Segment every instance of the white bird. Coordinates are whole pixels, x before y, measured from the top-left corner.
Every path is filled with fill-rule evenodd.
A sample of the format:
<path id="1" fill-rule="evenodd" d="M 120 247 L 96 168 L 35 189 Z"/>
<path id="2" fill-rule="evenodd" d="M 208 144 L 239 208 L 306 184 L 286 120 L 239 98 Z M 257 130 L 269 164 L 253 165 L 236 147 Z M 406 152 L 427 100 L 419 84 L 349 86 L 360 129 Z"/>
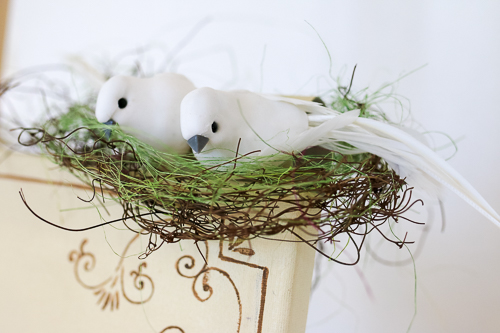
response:
<path id="1" fill-rule="evenodd" d="M 310 129 L 308 123 L 307 106 L 323 109 L 316 104 L 298 100 L 292 100 L 298 103 L 287 103 L 280 100 L 272 100 L 265 96 L 247 91 L 219 91 L 206 87 L 197 89 L 187 95 L 181 103 L 181 128 L 182 134 L 193 150 L 197 159 L 221 161 L 235 157 L 238 142 L 241 137 L 241 142 L 238 151 L 240 155 L 253 151 L 260 150 L 259 156 L 275 154 L 280 151 L 293 152 L 299 152 L 306 148 L 315 144 L 317 134 L 342 127 L 356 119 L 358 111 L 347 113 L 338 117 L 335 121 L 325 122 L 320 131 Z"/>
<path id="2" fill-rule="evenodd" d="M 407 180 L 409 184 L 416 185 L 433 196 L 444 186 L 456 193 L 494 223 L 500 226 L 500 217 L 479 193 L 454 169 L 426 145 L 404 131 L 394 126 L 371 119 L 360 118 L 358 110 L 342 114 L 312 102 L 290 98 L 258 94 L 247 91 L 219 91 L 209 88 L 199 88 L 186 95 L 181 104 L 181 131 L 198 160 L 219 162 L 235 158 L 239 138 L 241 142 L 237 152 L 239 156 L 259 150 L 255 155 L 263 156 L 281 153 L 299 153 L 309 147 L 317 145 L 336 151 L 349 154 L 367 152 L 377 155 L 384 159 L 395 172 Z M 344 143 L 348 143 L 356 148 L 347 148 Z"/>
<path id="3" fill-rule="evenodd" d="M 189 152 L 189 147 L 181 135 L 179 114 L 181 101 L 187 93 L 195 89 L 194 85 L 183 75 L 172 73 L 163 73 L 150 78 L 140 78 L 125 76 L 115 76 L 109 79 L 101 88 L 97 100 L 95 114 L 98 121 L 109 125 L 118 124 L 125 132 L 133 135 L 142 141 L 150 145 L 157 150 L 181 154 Z"/>

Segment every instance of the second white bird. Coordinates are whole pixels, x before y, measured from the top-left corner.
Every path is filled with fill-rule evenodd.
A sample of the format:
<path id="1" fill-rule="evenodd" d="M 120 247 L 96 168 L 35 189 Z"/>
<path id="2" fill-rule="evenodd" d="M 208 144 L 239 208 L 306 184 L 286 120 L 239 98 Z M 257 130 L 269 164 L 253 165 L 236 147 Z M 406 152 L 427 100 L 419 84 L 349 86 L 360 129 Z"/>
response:
<path id="1" fill-rule="evenodd" d="M 119 124 L 124 131 L 135 136 L 158 150 L 181 154 L 188 152 L 189 147 L 181 135 L 179 114 L 181 101 L 186 94 L 195 89 L 194 85 L 183 75 L 172 73 L 163 73 L 150 78 L 141 78 L 125 76 L 114 76 L 103 85 L 98 95 L 95 114 L 98 121 L 108 124 Z"/>

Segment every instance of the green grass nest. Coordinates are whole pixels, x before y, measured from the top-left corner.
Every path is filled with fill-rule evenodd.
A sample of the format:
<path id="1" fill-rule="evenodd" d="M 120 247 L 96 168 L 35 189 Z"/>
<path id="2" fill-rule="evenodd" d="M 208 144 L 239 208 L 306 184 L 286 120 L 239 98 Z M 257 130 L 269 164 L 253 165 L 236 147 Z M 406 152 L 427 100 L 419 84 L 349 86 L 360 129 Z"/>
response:
<path id="1" fill-rule="evenodd" d="M 113 128 L 112 135 L 107 139 L 104 130 L 110 128 L 95 119 L 92 105 L 73 105 L 65 114 L 49 120 L 37 128 L 23 128 L 18 140 L 24 146 L 39 145 L 57 165 L 71 172 L 94 190 L 91 200 L 101 200 L 105 193 L 112 193 L 111 198 L 123 206 L 123 214 L 120 219 L 132 231 L 150 235 L 145 257 L 165 243 L 172 243 L 187 239 L 198 241 L 226 239 L 237 242 L 258 237 L 270 238 L 283 231 L 312 225 L 308 244 L 313 246 L 317 241 L 335 241 L 340 234 L 347 234 L 359 252 L 367 235 L 376 229 L 386 239 L 401 247 L 405 241 L 389 239 L 379 228 L 391 219 L 405 219 L 402 215 L 418 201 L 411 198 L 411 188 L 378 157 L 370 154 L 344 155 L 334 152 L 323 151 L 319 154 L 281 155 L 282 163 L 276 163 L 276 157 L 239 157 L 217 166 L 208 167 L 198 162 L 193 155 L 180 156 L 159 152 L 117 128 Z M 369 111 L 367 103 L 355 101 L 340 93 L 332 104 L 340 111 L 361 108 L 362 116 L 383 119 L 383 114 Z"/>

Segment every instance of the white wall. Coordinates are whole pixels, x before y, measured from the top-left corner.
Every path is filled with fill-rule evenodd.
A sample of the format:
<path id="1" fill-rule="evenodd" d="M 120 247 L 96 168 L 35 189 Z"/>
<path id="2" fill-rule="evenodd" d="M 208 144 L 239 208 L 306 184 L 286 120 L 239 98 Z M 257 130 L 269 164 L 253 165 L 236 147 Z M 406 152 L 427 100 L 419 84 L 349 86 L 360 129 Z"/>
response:
<path id="1" fill-rule="evenodd" d="M 496 210 L 500 212 L 499 177 L 500 107 L 497 96 L 500 89 L 500 3 L 495 1 L 350 1 L 193 1 L 112 1 L 12 0 L 4 71 L 11 73 L 29 66 L 59 62 L 68 54 L 77 54 L 101 64 L 124 50 L 154 44 L 174 51 L 198 24 L 200 29 L 178 53 L 169 68 L 186 74 L 199 86 L 209 85 L 218 88 L 242 88 L 289 94 L 317 94 L 328 87 L 329 60 L 321 42 L 306 20 L 318 31 L 332 55 L 334 76 L 343 71 L 346 83 L 353 65 L 358 64 L 354 88 L 376 87 L 422 65 L 427 66 L 401 81 L 398 86 L 398 93 L 410 99 L 414 118 L 429 130 L 443 131 L 455 138 L 465 137 L 459 143 L 459 153 L 449 162 L 471 182 Z M 418 281 L 418 312 L 412 332 L 496 332 L 500 329 L 500 287 L 497 282 L 500 271 L 500 231 L 455 195 L 445 197 L 446 229 L 441 233 L 439 223 L 432 226 L 424 249 L 416 261 Z M 313 294 L 307 332 L 405 332 L 414 311 L 413 266 L 390 267 L 367 259 L 355 268 L 323 262 L 324 275 L 318 290 Z"/>

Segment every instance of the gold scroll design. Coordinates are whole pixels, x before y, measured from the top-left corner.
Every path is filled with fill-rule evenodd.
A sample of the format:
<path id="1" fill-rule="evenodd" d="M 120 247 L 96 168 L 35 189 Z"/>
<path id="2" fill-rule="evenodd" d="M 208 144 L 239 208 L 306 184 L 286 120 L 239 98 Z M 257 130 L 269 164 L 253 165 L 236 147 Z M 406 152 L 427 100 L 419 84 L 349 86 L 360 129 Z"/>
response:
<path id="1" fill-rule="evenodd" d="M 180 276 L 193 279 L 192 290 L 193 294 L 199 302 L 204 302 L 210 299 L 213 294 L 213 290 L 209 283 L 209 273 L 213 271 L 217 272 L 226 278 L 231 284 L 235 292 L 238 305 L 239 313 L 237 328 L 237 333 L 240 332 L 242 313 L 242 306 L 239 292 L 234 282 L 228 273 L 220 268 L 208 266 L 206 261 L 200 271 L 194 274 L 189 274 L 189 270 L 192 270 L 195 266 L 195 259 L 189 255 L 185 255 L 178 259 L 176 263 L 176 270 Z M 203 298 L 196 289 L 196 286 L 201 277 L 202 288 L 204 292 L 209 294 Z M 206 250 L 204 258 L 208 259 L 209 249 L 207 242 L 204 242 Z M 184 267 L 186 271 L 184 273 L 182 267 Z"/>
<path id="2" fill-rule="evenodd" d="M 127 294 L 125 286 L 125 268 L 123 263 L 127 253 L 132 243 L 138 239 L 139 235 L 137 233 L 129 242 L 122 253 L 119 261 L 113 274 L 98 284 L 90 285 L 84 282 L 81 278 L 82 269 L 85 272 L 92 272 L 96 264 L 96 259 L 93 253 L 85 251 L 85 246 L 89 240 L 85 239 L 81 242 L 79 249 L 72 251 L 69 255 L 69 260 L 74 263 L 74 272 L 77 282 L 85 288 L 93 291 L 98 298 L 97 304 L 102 304 L 102 311 L 109 307 L 111 311 L 119 309 L 120 301 L 120 294 L 127 301 L 132 304 L 142 304 L 148 302 L 152 297 L 154 293 L 154 284 L 151 278 L 142 272 L 147 266 L 147 262 L 141 262 L 136 270 L 129 271 L 129 275 L 133 278 L 133 285 L 135 289 L 141 292 L 141 300 L 136 300 L 132 298 Z M 147 293 L 143 294 L 143 290 L 147 290 L 151 290 Z"/>
<path id="3" fill-rule="evenodd" d="M 219 253 L 218 257 L 223 261 L 230 262 L 235 264 L 242 265 L 257 269 L 262 270 L 261 291 L 259 306 L 259 316 L 257 326 L 257 333 L 262 333 L 263 322 L 264 316 L 264 309 L 266 297 L 267 288 L 267 284 L 269 276 L 269 268 L 233 258 L 223 254 L 224 246 L 224 242 L 222 239 L 219 243 Z M 244 242 L 242 239 L 237 239 L 228 243 L 228 250 L 244 255 L 251 256 L 255 254 L 255 251 L 250 246 L 247 248 L 237 247 Z M 249 240 L 246 241 L 250 244 Z"/>
<path id="4" fill-rule="evenodd" d="M 207 301 L 213 294 L 213 290 L 209 283 L 209 271 L 215 271 L 219 273 L 229 280 L 235 292 L 239 310 L 238 324 L 236 333 L 240 333 L 242 314 L 242 305 L 239 291 L 234 282 L 228 273 L 219 268 L 210 266 L 206 262 L 198 273 L 190 275 L 182 272 L 181 264 L 184 263 L 184 268 L 189 271 L 195 267 L 195 259 L 189 255 L 185 255 L 176 262 L 177 273 L 183 277 L 193 279 L 192 290 L 195 297 L 201 302 Z M 223 255 L 223 246 L 224 242 L 221 240 L 219 244 L 219 254 L 218 256 L 221 260 L 262 270 L 262 283 L 258 325 L 257 333 L 262 333 L 262 327 L 265 301 L 269 271 L 267 267 L 260 266 L 228 257 Z M 237 241 L 232 244 L 229 244 L 229 250 L 239 253 L 243 255 L 251 256 L 255 254 L 255 251 L 250 248 L 236 248 L 236 246 L 242 243 Z M 205 297 L 201 297 L 196 288 L 196 284 L 201 277 L 201 280 L 203 291 L 209 294 Z M 209 259 L 209 248 L 207 242 L 204 242 L 206 250 L 205 258 Z"/>

